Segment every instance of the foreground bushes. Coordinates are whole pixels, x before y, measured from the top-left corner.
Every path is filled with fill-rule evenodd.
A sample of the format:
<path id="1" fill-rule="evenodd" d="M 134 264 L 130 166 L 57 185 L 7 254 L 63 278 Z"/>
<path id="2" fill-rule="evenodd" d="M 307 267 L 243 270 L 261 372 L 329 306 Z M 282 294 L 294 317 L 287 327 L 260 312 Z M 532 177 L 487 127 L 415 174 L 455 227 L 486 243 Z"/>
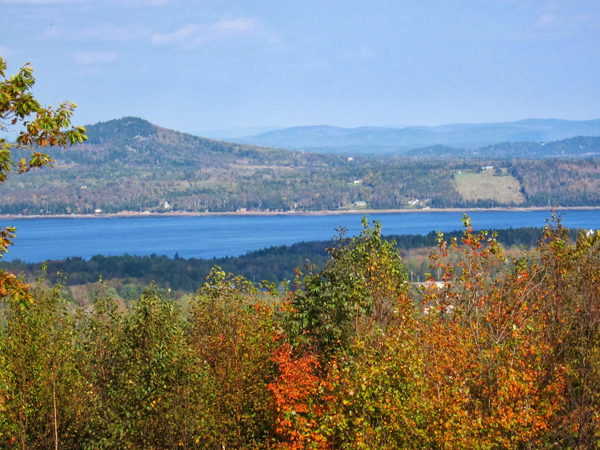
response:
<path id="1" fill-rule="evenodd" d="M 189 305 L 183 307 L 150 290 L 127 309 L 120 309 L 112 298 L 100 295 L 89 310 L 74 310 L 61 296 L 61 287 L 25 286 L 12 276 L 1 274 L 0 293 L 3 297 L 0 339 L 0 448 L 156 448 L 406 449 L 595 448 L 600 447 L 600 239 L 595 233 L 572 242 L 558 220 L 546 228 L 545 236 L 535 249 L 516 258 L 506 258 L 493 236 L 474 234 L 466 217 L 463 238 L 445 243 L 442 236 L 431 262 L 442 283 L 428 283 L 411 292 L 398 252 L 381 237 L 381 226 L 365 227 L 360 237 L 338 240 L 324 268 L 307 267 L 283 296 L 216 269 Z"/>

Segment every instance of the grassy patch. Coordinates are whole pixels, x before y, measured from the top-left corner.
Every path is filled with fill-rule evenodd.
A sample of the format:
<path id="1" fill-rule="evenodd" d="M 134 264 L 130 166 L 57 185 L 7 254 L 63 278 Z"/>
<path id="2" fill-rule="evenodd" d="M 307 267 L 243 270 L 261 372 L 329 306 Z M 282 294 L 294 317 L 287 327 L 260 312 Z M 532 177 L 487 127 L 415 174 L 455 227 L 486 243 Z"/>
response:
<path id="1" fill-rule="evenodd" d="M 455 176 L 455 180 L 457 189 L 460 194 L 465 200 L 492 199 L 502 203 L 508 203 L 513 202 L 518 205 L 526 200 L 521 191 L 520 183 L 504 169 L 502 176 L 495 176 L 493 170 L 489 170 L 482 173 L 474 173 L 464 172 Z"/>

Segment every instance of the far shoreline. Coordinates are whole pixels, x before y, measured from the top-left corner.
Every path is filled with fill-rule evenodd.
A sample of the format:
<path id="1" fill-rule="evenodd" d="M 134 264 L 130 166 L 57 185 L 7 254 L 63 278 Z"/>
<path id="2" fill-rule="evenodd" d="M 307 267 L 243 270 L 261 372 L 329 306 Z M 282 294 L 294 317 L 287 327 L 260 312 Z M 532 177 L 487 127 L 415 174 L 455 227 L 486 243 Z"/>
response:
<path id="1" fill-rule="evenodd" d="M 508 207 L 486 208 L 433 208 L 411 209 L 362 209 L 327 211 L 247 211 L 225 212 L 185 212 L 181 211 L 161 212 L 130 212 L 87 214 L 57 214 L 35 215 L 20 215 L 14 214 L 0 215 L 0 220 L 31 219 L 90 219 L 113 218 L 149 218 L 172 217 L 216 217 L 220 216 L 231 217 L 266 216 L 326 216 L 349 215 L 394 214 L 417 213 L 457 213 L 480 212 L 528 212 L 545 211 L 600 210 L 600 206 L 562 207 L 554 207 Z"/>

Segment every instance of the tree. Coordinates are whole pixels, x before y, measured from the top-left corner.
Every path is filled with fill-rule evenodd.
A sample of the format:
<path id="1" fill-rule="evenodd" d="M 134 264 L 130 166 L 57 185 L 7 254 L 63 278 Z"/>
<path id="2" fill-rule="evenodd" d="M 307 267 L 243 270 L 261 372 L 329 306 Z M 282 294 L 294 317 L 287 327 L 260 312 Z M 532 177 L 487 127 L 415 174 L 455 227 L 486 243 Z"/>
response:
<path id="1" fill-rule="evenodd" d="M 289 336 L 311 341 L 320 351 L 330 355 L 341 349 L 349 348 L 354 339 L 363 337 L 375 330 L 385 330 L 392 319 L 397 297 L 408 290 L 407 276 L 399 253 L 395 248 L 395 241 L 386 241 L 381 234 L 381 224 L 375 221 L 371 229 L 365 216 L 362 221 L 363 230 L 358 237 L 345 238 L 343 228 L 335 247 L 328 250 L 331 259 L 320 269 L 314 265 L 308 267 L 308 274 L 298 272 L 299 289 L 291 294 L 290 300 L 292 312 L 289 318 Z"/>
<path id="2" fill-rule="evenodd" d="M 14 76 L 5 78 L 6 62 L 0 56 L 0 133 L 6 134 L 15 131 L 17 136 L 13 143 L 5 137 L 0 137 L 0 185 L 5 181 L 9 173 L 24 174 L 32 169 L 52 165 L 53 160 L 45 153 L 39 152 L 38 148 L 73 145 L 87 140 L 85 127 L 71 127 L 71 117 L 76 105 L 69 102 L 61 103 L 57 109 L 43 108 L 30 91 L 35 81 L 32 68 L 27 64 Z M 67 417 L 58 417 L 56 405 L 56 398 L 63 386 L 60 382 L 60 372 L 65 368 L 56 361 L 66 358 L 65 349 L 57 344 L 67 342 L 62 338 L 66 330 L 64 316 L 49 313 L 57 309 L 51 308 L 39 317 L 56 319 L 50 328 L 53 332 L 34 333 L 36 322 L 14 320 L 10 325 L 10 339 L 3 339 L 0 360 L 0 405 L 19 397 L 22 403 L 19 417 L 22 425 L 20 429 L 21 443 L 25 446 L 28 425 L 23 426 L 23 419 L 31 418 L 33 423 L 43 428 L 46 422 L 29 417 L 32 397 L 26 395 L 33 389 L 34 401 L 47 405 L 49 397 L 53 399 L 53 408 L 40 408 L 52 416 L 52 426 L 46 428 L 50 437 L 40 445 L 48 447 L 52 441 L 57 449 L 59 427 L 69 422 Z M 47 298 L 55 299 L 55 295 L 46 296 L 30 293 L 30 287 L 13 275 L 0 270 L 0 300 L 6 299 L 19 317 L 36 317 L 35 311 L 42 310 L 46 304 L 43 300 Z M 25 368 L 35 367 L 29 354 L 23 352 L 23 348 L 45 350 L 35 353 L 34 357 L 45 354 L 51 355 L 51 359 L 42 362 L 38 367 L 52 368 L 50 373 L 35 373 L 34 369 L 29 370 L 31 377 L 27 378 Z M 16 232 L 14 227 L 0 228 L 0 260 L 11 244 Z M 10 357 L 10 343 L 17 343 L 17 354 L 23 354 L 24 365 L 12 367 L 6 364 L 5 357 L 12 362 L 19 360 Z M 31 155 L 13 162 L 13 150 L 32 150 Z M 18 344 L 19 330 L 23 331 L 27 345 Z M 51 390 L 46 389 L 48 384 L 29 382 L 36 379 L 46 381 L 51 380 Z M 42 340 L 36 341 L 32 346 L 28 339 L 34 336 L 41 336 Z M 11 387 L 20 395 L 11 395 Z M 32 304 L 35 296 L 39 305 Z M 34 312 L 27 314 L 29 308 Z M 19 373 L 18 377 L 10 376 Z M 25 315 L 19 316 L 19 311 Z"/>
<path id="3" fill-rule="evenodd" d="M 242 277 L 224 273 L 219 267 L 215 267 L 191 303 L 189 334 L 198 366 L 205 367 L 209 376 L 204 383 L 204 391 L 195 405 L 198 423 L 206 424 L 196 438 L 209 448 L 233 448 L 240 449 L 265 448 L 265 443 L 273 430 L 273 403 L 270 395 L 266 395 L 269 384 L 277 375 L 271 357 L 276 345 L 276 324 L 273 320 L 273 311 L 253 284 Z"/>
<path id="4" fill-rule="evenodd" d="M 76 105 L 71 102 L 63 102 L 55 109 L 51 106 L 43 108 L 30 91 L 35 82 L 33 75 L 33 69 L 28 63 L 23 66 L 16 75 L 6 78 L 5 72 L 7 67 L 5 60 L 0 56 L 0 132 L 5 133 L 17 132 L 17 136 L 13 143 L 5 137 L 0 137 L 0 184 L 5 181 L 9 173 L 23 174 L 34 168 L 40 168 L 46 166 L 52 166 L 53 161 L 48 154 L 37 151 L 40 147 L 67 147 L 87 140 L 85 127 L 72 127 L 71 118 Z M 16 231 L 14 227 L 0 228 L 0 259 L 12 243 Z M 18 149 L 31 150 L 31 156 L 13 162 L 13 151 Z M 2 273 L 1 278 L 6 277 Z"/>
<path id="5" fill-rule="evenodd" d="M 564 340 L 554 329 L 565 325 L 554 321 L 553 306 L 548 290 L 556 278 L 541 261 L 535 252 L 524 252 L 513 258 L 506 257 L 494 234 L 488 237 L 487 231 L 473 233 L 470 218 L 463 216 L 464 232 L 460 242 L 454 237 L 449 244 L 439 232 L 439 252 L 432 254 L 432 267 L 441 269 L 443 285 L 427 284 L 422 287 L 423 297 L 420 327 L 423 363 L 423 378 L 428 385 L 423 394 L 431 412 L 427 424 L 428 448 L 477 449 L 519 448 L 575 448 L 560 441 L 565 436 L 553 438 L 555 421 L 560 417 L 564 402 L 565 375 L 571 370 L 561 359 L 559 341 Z M 549 230 L 546 239 L 559 236 Z M 565 295 L 559 301 L 568 302 Z M 548 245 L 543 242 L 537 248 Z"/>

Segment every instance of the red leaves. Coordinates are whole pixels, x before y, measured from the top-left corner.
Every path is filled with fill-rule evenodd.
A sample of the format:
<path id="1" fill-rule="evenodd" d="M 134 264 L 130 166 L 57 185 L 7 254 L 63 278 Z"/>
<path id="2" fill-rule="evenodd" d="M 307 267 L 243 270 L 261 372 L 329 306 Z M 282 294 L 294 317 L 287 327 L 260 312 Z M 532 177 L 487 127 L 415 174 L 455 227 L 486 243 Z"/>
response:
<path id="1" fill-rule="evenodd" d="M 325 438 L 316 431 L 316 426 L 326 407 L 320 400 L 327 383 L 317 375 L 320 365 L 315 355 L 309 353 L 295 356 L 289 343 L 285 343 L 273 353 L 273 360 L 279 368 L 279 375 L 276 382 L 269 384 L 268 388 L 274 398 L 277 413 L 276 424 L 276 431 L 281 441 L 277 448 L 288 449 L 304 449 L 309 445 L 313 448 L 326 449 L 330 448 Z"/>

